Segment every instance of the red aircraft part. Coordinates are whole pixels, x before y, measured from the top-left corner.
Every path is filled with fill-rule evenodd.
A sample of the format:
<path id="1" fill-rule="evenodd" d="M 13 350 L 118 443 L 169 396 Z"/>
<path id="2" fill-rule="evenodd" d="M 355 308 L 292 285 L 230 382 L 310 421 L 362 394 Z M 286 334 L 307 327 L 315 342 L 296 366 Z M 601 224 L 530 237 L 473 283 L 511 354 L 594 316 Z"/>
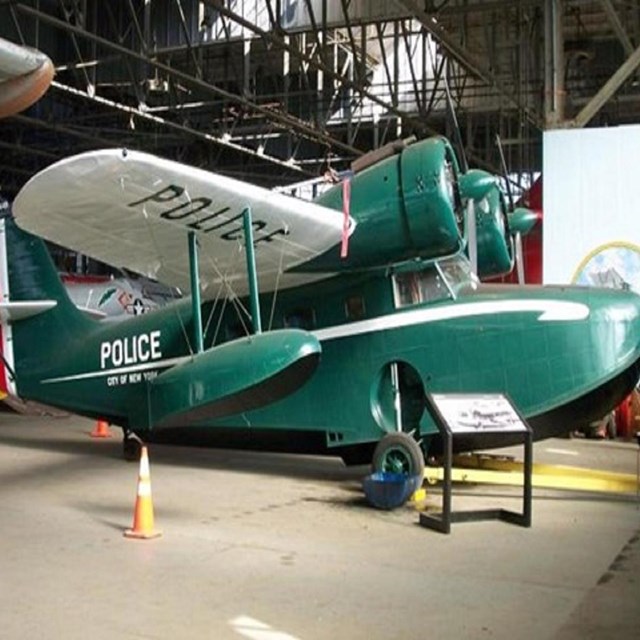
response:
<path id="1" fill-rule="evenodd" d="M 73 285 L 76 284 L 102 284 L 110 281 L 111 277 L 107 275 L 78 274 L 72 273 L 61 273 L 60 276 L 64 283 Z"/>
<path id="2" fill-rule="evenodd" d="M 11 116 L 29 107 L 41 97 L 48 89 L 53 79 L 54 69 L 52 62 L 47 58 L 39 68 L 29 73 L 12 78 L 0 84 L 0 118 Z"/>

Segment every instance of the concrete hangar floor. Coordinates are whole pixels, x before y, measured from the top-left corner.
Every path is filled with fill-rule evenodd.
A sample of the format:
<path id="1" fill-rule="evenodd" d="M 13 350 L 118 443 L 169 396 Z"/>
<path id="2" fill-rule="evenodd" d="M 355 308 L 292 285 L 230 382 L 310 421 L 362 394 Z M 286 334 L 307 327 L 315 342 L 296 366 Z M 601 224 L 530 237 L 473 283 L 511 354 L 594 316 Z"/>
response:
<path id="1" fill-rule="evenodd" d="M 239 638 L 282 640 L 401 638 L 517 638 L 521 639 L 636 638 L 640 636 L 640 512 L 635 496 L 605 495 L 535 489 L 532 528 L 527 529 L 496 521 L 454 524 L 449 536 L 420 527 L 413 506 L 390 512 L 377 511 L 365 505 L 358 482 L 364 470 L 345 469 L 338 460 L 158 446 L 151 448 L 151 471 L 156 525 L 165 535 L 149 542 L 123 538 L 123 530 L 131 526 L 138 468 L 122 461 L 119 434 L 107 441 L 87 437 L 94 424 L 78 418 L 35 418 L 0 412 L 0 634 L 3 639 L 24 638 Z M 534 461 L 606 466 L 612 470 L 635 473 L 637 445 L 629 443 L 564 440 L 536 444 Z M 520 510 L 521 490 L 475 486 L 454 489 L 454 509 L 498 507 Z M 439 489 L 432 490 L 427 501 L 439 506 Z"/>

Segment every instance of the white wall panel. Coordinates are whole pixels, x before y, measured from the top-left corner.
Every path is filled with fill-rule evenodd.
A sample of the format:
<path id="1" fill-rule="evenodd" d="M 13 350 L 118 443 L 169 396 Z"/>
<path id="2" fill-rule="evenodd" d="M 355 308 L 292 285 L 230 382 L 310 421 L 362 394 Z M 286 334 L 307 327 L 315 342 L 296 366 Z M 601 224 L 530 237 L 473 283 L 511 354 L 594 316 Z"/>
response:
<path id="1" fill-rule="evenodd" d="M 578 268 L 593 252 L 606 246 L 619 246 L 640 247 L 640 125 L 618 127 L 544 132 L 543 149 L 543 282 L 548 283 L 570 283 Z"/>

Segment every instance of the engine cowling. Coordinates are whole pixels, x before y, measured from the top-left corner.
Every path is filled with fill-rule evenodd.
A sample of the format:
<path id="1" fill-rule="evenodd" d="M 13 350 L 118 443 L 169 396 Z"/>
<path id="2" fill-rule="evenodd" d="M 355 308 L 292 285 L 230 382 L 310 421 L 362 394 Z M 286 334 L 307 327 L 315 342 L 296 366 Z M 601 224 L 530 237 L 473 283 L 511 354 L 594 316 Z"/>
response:
<path id="1" fill-rule="evenodd" d="M 454 151 L 446 138 L 434 137 L 413 144 L 356 174 L 351 180 L 349 210 L 356 226 L 349 240 L 348 257 L 341 259 L 339 245 L 302 267 L 303 271 L 337 271 L 378 268 L 415 258 L 432 259 L 454 254 L 463 248 L 463 216 L 458 184 L 460 172 Z M 316 199 L 317 203 L 336 210 L 343 210 L 343 187 L 339 183 Z"/>
<path id="2" fill-rule="evenodd" d="M 462 197 L 471 201 L 476 225 L 477 259 L 477 271 L 480 278 L 502 275 L 510 272 L 514 265 L 514 253 L 505 198 L 496 176 L 480 169 L 470 169 L 461 179 L 461 189 Z"/>
<path id="3" fill-rule="evenodd" d="M 510 213 L 503 192 L 500 188 L 498 177 L 483 170 L 471 169 L 460 178 L 460 190 L 462 198 L 472 203 L 476 226 L 477 258 L 477 274 L 481 279 L 501 276 L 511 272 L 514 266 L 515 254 L 513 236 L 517 233 L 526 234 L 538 218 L 533 212 L 524 208 L 516 208 Z"/>

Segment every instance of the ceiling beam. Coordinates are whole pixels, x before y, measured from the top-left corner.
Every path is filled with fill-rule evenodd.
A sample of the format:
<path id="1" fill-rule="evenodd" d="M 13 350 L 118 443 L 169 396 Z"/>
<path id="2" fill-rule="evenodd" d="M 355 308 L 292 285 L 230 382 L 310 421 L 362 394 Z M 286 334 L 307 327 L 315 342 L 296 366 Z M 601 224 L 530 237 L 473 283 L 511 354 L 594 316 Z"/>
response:
<path id="1" fill-rule="evenodd" d="M 628 35 L 624 28 L 617 12 L 611 1 L 612 0 L 601 0 L 601 3 L 607 15 L 607 17 L 616 35 L 621 42 L 627 56 L 632 55 L 634 48 Z"/>
<path id="2" fill-rule="evenodd" d="M 473 55 L 462 46 L 455 42 L 446 30 L 440 25 L 435 16 L 424 9 L 424 3 L 420 3 L 415 0 L 396 0 L 396 3 L 409 10 L 422 25 L 463 68 L 495 89 L 504 100 L 516 108 L 520 114 L 539 130 L 543 129 L 542 121 L 535 111 L 522 103 L 510 92 L 504 88 L 500 81 L 487 69 L 478 62 Z"/>
<path id="3" fill-rule="evenodd" d="M 292 130 L 307 138 L 339 149 L 355 156 L 362 155 L 363 151 L 346 144 L 339 140 L 290 115 L 254 103 L 244 97 L 227 91 L 141 53 L 129 49 L 117 43 L 111 41 L 29 6 L 20 3 L 15 5 L 16 9 L 22 13 L 33 17 L 60 29 L 87 39 L 96 43 L 108 49 L 142 62 L 207 93 L 221 97 L 231 102 L 240 104 L 253 111 L 260 114 L 270 121 Z M 264 160 L 269 160 L 269 156 L 264 156 Z M 254 151 L 248 150 L 250 154 Z"/>
<path id="4" fill-rule="evenodd" d="M 261 160 L 265 160 L 292 171 L 305 172 L 302 168 L 291 162 L 280 159 L 243 146 L 226 139 L 217 137 L 205 132 L 195 130 L 189 127 L 165 119 L 156 115 L 131 106 L 98 96 L 58 82 L 54 80 L 51 85 L 54 88 L 124 113 L 134 117 L 149 121 L 171 129 L 176 130 L 201 140 L 223 146 L 255 157 Z"/>
<path id="5" fill-rule="evenodd" d="M 22 154 L 37 156 L 53 161 L 59 160 L 61 156 L 57 154 L 35 148 L 31 145 L 25 145 L 18 143 L 10 143 L 0 140 L 0 148 L 16 151 Z"/>
<path id="6" fill-rule="evenodd" d="M 434 14 L 441 16 L 467 15 L 472 13 L 501 11 L 514 6 L 514 0 L 476 0 L 474 3 L 467 0 L 462 0 L 457 5 L 446 2 L 440 2 L 440 8 L 434 9 Z M 531 6 L 541 6 L 544 0 L 517 0 L 517 4 L 518 8 L 523 8 Z"/>
<path id="7" fill-rule="evenodd" d="M 242 16 L 230 10 L 219 0 L 203 0 L 204 4 L 214 7 L 219 13 L 237 23 L 266 41 L 272 43 L 281 50 L 288 52 L 291 56 L 320 71 L 332 79 L 339 82 L 341 86 L 348 88 L 356 92 L 401 118 L 419 131 L 432 135 L 437 135 L 441 133 L 428 125 L 414 114 L 400 109 L 382 99 L 374 93 L 366 89 L 364 85 L 350 80 L 346 77 L 336 72 L 322 61 L 312 55 L 306 54 L 287 42 L 273 30 L 265 31 Z"/>
<path id="8" fill-rule="evenodd" d="M 575 128 L 581 128 L 587 125 L 590 121 L 637 68 L 640 64 L 640 45 L 616 71 L 589 102 L 582 109 L 573 120 L 568 122 L 568 126 Z"/>
<path id="9" fill-rule="evenodd" d="M 7 119 L 10 121 L 15 121 L 30 127 L 43 128 L 56 133 L 62 133 L 82 140 L 92 145 L 96 145 L 108 147 L 117 147 L 118 145 L 111 140 L 94 135 L 88 134 L 70 127 L 62 125 L 58 123 L 20 114 L 16 114 Z"/>

